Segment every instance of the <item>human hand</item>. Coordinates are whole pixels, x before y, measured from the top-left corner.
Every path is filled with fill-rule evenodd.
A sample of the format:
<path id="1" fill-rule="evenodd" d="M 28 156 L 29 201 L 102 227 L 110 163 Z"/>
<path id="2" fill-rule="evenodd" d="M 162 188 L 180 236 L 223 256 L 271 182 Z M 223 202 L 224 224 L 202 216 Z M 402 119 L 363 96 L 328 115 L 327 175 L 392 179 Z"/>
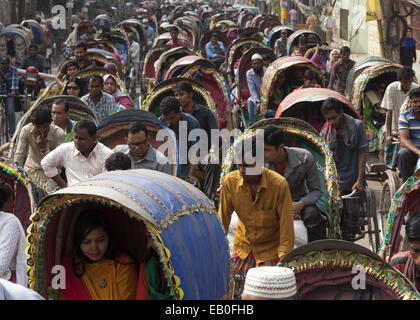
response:
<path id="1" fill-rule="evenodd" d="M 17 96 L 17 92 L 14 90 L 12 90 L 10 94 L 10 96 L 15 97 Z"/>
<path id="2" fill-rule="evenodd" d="M 391 146 L 392 144 L 392 138 L 394 137 L 390 136 L 387 136 L 385 141 L 386 145 Z"/>
<path id="3" fill-rule="evenodd" d="M 195 187 L 200 188 L 200 183 L 198 178 L 194 176 L 189 176 L 188 178 L 188 182 L 195 186 Z"/>
<path id="4" fill-rule="evenodd" d="M 297 201 L 299 202 L 293 202 L 292 205 L 292 209 L 293 215 L 295 220 L 300 219 L 301 219 L 301 212 L 305 206 L 305 203 L 301 201 Z"/>
<path id="5" fill-rule="evenodd" d="M 359 194 L 363 192 L 364 190 L 364 188 L 363 183 L 362 183 L 358 181 L 360 180 L 356 181 L 357 182 L 353 185 L 352 190 L 356 190 L 357 192 L 357 194 Z"/>

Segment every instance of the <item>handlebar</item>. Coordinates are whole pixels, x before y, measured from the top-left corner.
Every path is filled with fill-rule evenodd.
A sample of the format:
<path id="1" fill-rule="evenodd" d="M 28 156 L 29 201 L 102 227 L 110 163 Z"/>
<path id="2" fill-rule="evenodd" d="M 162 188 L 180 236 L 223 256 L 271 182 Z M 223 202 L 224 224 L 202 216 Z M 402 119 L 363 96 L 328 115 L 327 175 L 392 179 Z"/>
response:
<path id="1" fill-rule="evenodd" d="M 355 199 L 359 198 L 359 196 L 355 196 L 355 195 L 357 191 L 357 190 L 354 189 L 350 194 L 341 196 L 341 198 L 345 200 L 346 199 Z"/>

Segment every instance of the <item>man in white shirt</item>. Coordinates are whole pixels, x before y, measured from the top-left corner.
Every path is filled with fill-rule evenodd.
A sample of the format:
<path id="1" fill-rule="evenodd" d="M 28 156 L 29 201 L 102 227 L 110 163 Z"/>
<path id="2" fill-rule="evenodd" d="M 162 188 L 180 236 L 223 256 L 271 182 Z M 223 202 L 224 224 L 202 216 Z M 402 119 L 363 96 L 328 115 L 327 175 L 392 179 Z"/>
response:
<path id="1" fill-rule="evenodd" d="M 336 27 L 336 21 L 334 17 L 333 18 L 332 13 L 333 12 L 329 11 L 324 21 L 324 26 L 326 30 L 326 42 L 330 45 L 331 45 L 334 33 L 334 31 Z"/>
<path id="2" fill-rule="evenodd" d="M 92 121 L 83 119 L 77 123 L 74 129 L 74 141 L 67 143 L 61 145 L 43 159 L 41 163 L 43 169 L 46 175 L 51 178 L 62 188 L 73 185 L 79 182 L 84 181 L 105 171 L 105 161 L 113 152 L 112 150 L 97 141 L 96 125 Z M 67 183 L 61 178 L 57 167 L 64 167 L 66 173 Z"/>
<path id="3" fill-rule="evenodd" d="M 413 83 L 415 73 L 412 69 L 408 67 L 404 67 L 398 71 L 397 76 L 398 81 L 396 81 L 388 85 L 385 92 L 381 105 L 382 108 L 387 110 L 386 121 L 386 138 L 385 142 L 389 147 L 392 143 L 392 137 L 398 135 L 398 125 L 400 114 L 400 110 L 402 105 L 408 96 L 409 92 L 413 89 L 418 87 L 418 85 Z"/>

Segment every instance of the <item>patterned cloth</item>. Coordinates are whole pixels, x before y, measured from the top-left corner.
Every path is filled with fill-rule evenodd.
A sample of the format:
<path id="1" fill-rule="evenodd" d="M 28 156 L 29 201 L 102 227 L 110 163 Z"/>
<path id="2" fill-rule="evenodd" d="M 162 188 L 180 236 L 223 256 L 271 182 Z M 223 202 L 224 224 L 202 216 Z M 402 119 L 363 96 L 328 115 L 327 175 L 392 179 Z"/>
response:
<path id="1" fill-rule="evenodd" d="M 102 97 L 96 105 L 91 99 L 90 94 L 88 94 L 82 97 L 81 100 L 87 104 L 95 113 L 98 119 L 98 122 L 100 122 L 106 118 L 114 113 L 115 113 L 124 109 L 124 107 L 118 105 L 114 97 L 104 92 L 103 91 L 102 96 Z"/>
<path id="2" fill-rule="evenodd" d="M 1 95 L 5 95 L 10 94 L 11 91 L 17 91 L 18 89 L 18 75 L 17 68 L 13 66 L 9 66 L 9 69 L 5 77 L 4 73 L 0 68 L 0 93 Z"/>
<path id="3" fill-rule="evenodd" d="M 420 277 L 419 272 L 416 267 L 414 260 L 411 255 L 409 251 L 404 251 L 406 252 L 400 252 L 394 255 L 390 261 L 390 265 L 401 272 L 415 285 L 418 290 L 420 290 L 420 281 L 418 281 Z"/>

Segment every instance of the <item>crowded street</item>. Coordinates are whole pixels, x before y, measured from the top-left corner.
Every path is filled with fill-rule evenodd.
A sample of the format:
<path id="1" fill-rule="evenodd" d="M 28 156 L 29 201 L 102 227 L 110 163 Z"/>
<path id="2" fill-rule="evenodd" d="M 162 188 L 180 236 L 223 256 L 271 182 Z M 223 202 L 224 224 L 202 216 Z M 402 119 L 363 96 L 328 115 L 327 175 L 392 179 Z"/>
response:
<path id="1" fill-rule="evenodd" d="M 417 57 L 420 37 L 420 2 L 416 0 L 183 0 L 124 1 L 120 0 L 18 1 L 0 0 L 0 219 L 0 300 L 361 300 L 420 300 L 420 61 Z M 160 311 L 166 315 L 257 315 L 253 305 L 178 306 L 172 303 Z"/>

